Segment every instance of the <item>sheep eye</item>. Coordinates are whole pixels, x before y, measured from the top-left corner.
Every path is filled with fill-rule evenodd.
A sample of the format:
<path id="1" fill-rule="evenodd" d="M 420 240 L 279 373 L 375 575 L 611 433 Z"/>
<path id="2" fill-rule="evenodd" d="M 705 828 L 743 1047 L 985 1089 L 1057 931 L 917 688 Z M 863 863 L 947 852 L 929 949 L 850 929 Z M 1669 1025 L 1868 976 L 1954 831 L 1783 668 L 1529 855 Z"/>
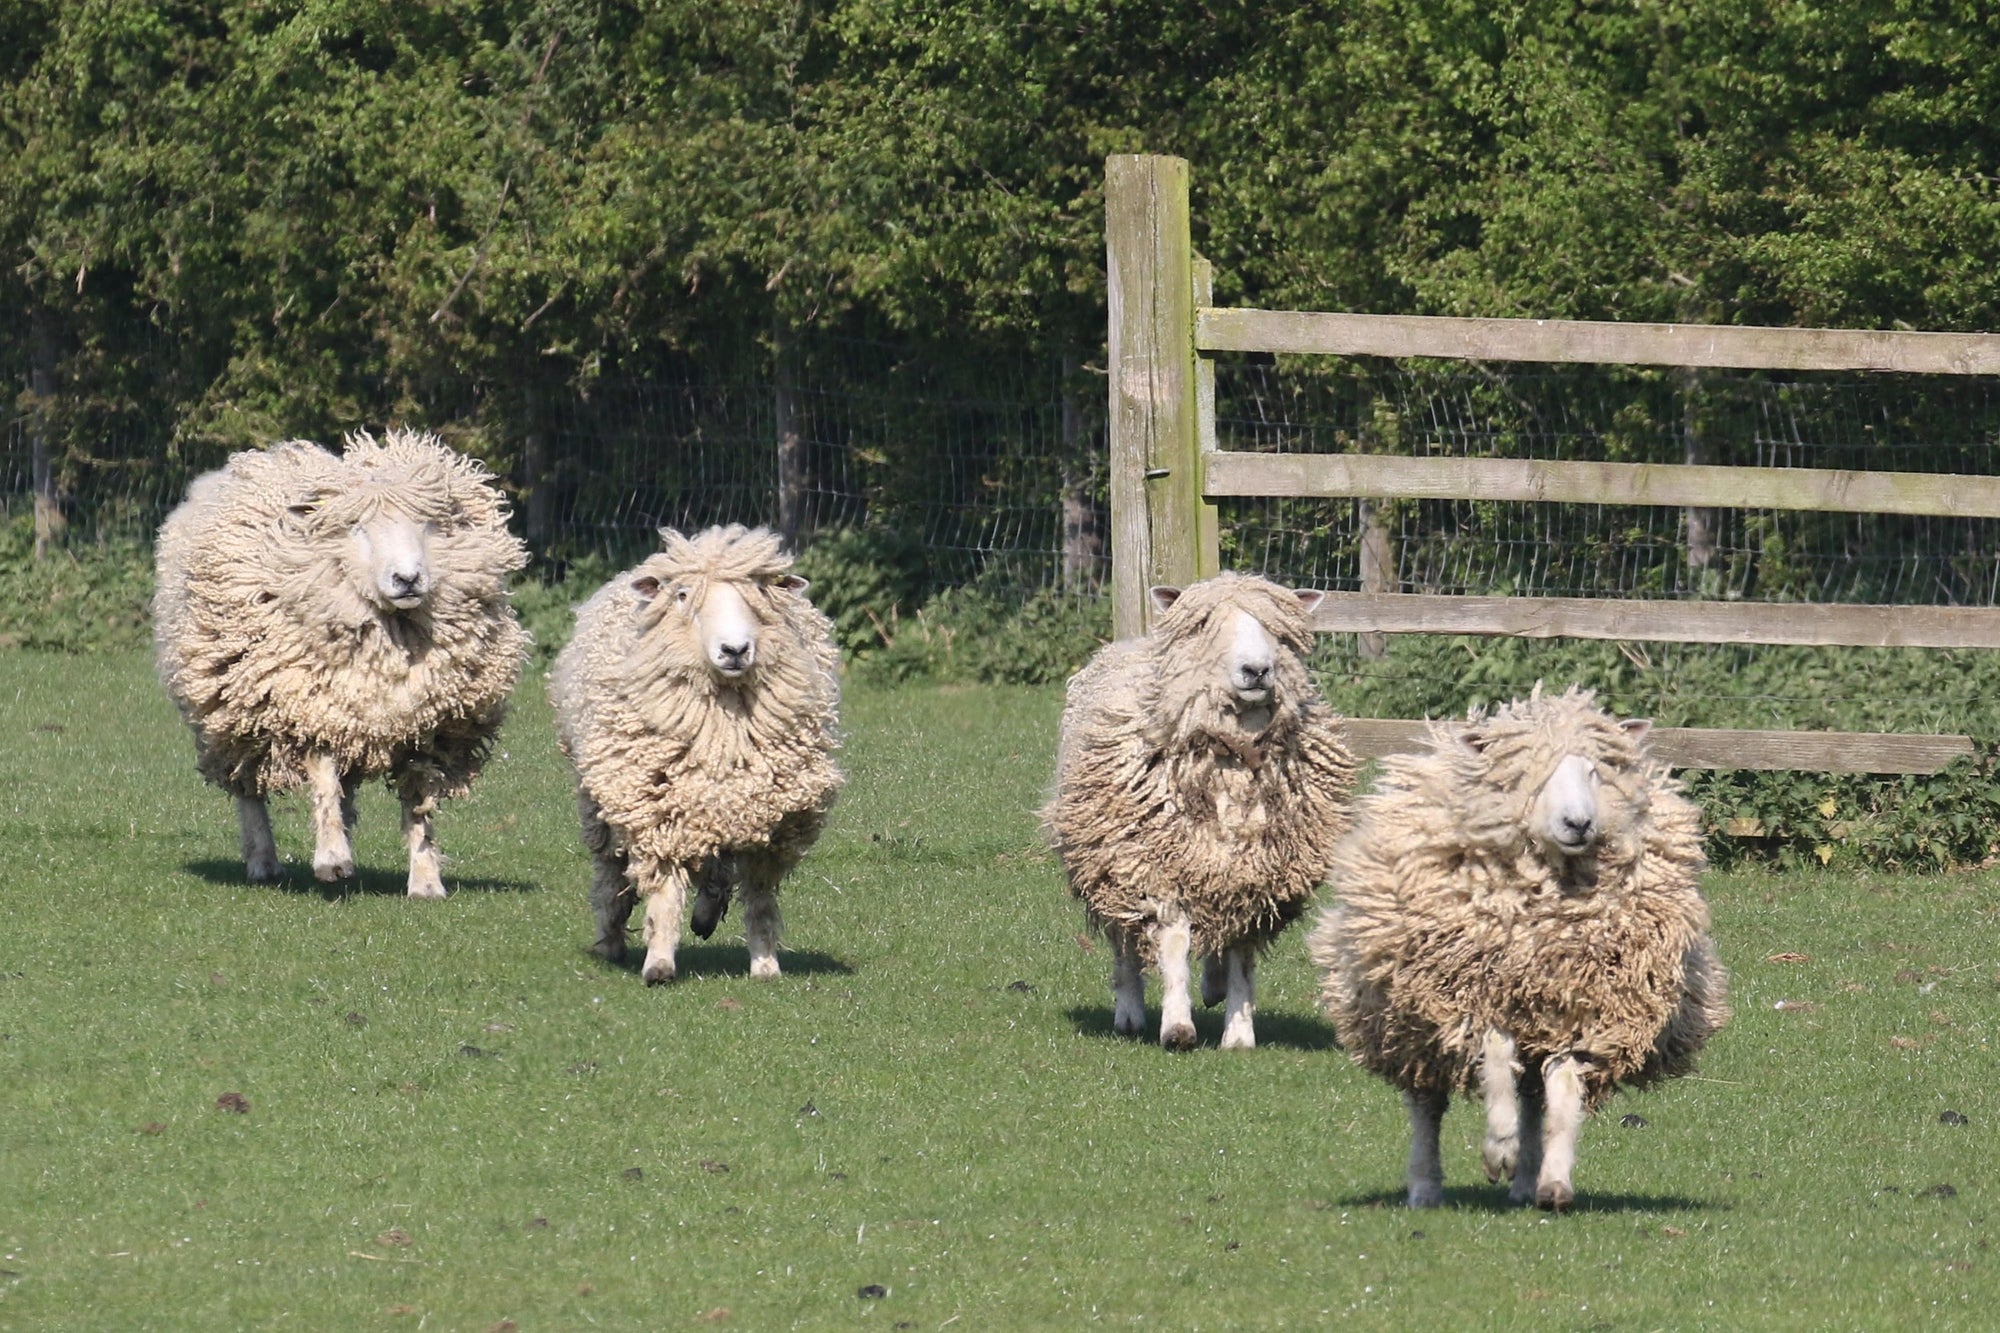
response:
<path id="1" fill-rule="evenodd" d="M 674 588 L 674 596 L 677 604 L 684 606 L 690 601 L 691 591 L 687 586 L 683 585 Z"/>

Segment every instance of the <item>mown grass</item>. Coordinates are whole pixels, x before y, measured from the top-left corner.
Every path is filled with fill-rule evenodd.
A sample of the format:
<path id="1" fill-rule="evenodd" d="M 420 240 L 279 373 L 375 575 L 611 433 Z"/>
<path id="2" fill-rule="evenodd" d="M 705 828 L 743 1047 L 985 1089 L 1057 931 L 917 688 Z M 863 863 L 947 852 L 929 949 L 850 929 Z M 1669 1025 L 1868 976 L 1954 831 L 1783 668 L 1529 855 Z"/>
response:
<path id="1" fill-rule="evenodd" d="M 589 957 L 584 864 L 539 682 L 530 682 L 484 785 L 441 820 L 454 896 L 439 905 L 404 902 L 392 804 L 378 791 L 364 799 L 359 887 L 330 895 L 310 879 L 301 811 L 278 811 L 293 878 L 278 889 L 242 883 L 227 800 L 196 782 L 186 741 L 139 654 L 75 658 L 12 653 L 0 665 L 0 1328 L 540 1329 L 678 1327 L 1458 1326 L 1544 1329 L 1989 1327 L 2000 1286 L 1999 894 L 1993 878 L 1734 874 L 1709 883 L 1739 1013 L 1695 1079 L 1620 1101 L 1586 1131 L 1575 1214 L 1510 1213 L 1478 1176 L 1473 1115 L 1446 1118 L 1449 1207 L 1417 1216 L 1398 1207 L 1405 1137 L 1394 1093 L 1349 1066 L 1316 1016 L 1299 934 L 1285 938 L 1264 971 L 1258 1052 L 1203 1050 L 1179 1057 L 1110 1036 L 1105 954 L 1089 947 L 1032 820 L 1050 762 L 1058 691 L 935 687 L 849 695 L 849 788 L 825 839 L 787 891 L 786 978 L 753 986 L 734 917 L 665 990 Z"/>

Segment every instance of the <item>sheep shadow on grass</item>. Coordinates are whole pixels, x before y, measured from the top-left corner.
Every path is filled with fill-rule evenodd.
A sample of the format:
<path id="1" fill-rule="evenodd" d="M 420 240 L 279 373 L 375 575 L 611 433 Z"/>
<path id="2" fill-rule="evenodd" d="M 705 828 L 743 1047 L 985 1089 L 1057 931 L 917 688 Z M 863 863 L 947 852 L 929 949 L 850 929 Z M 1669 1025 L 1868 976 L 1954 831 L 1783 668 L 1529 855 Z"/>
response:
<path id="1" fill-rule="evenodd" d="M 710 979 L 747 979 L 749 975 L 749 952 L 746 944 L 686 944 L 675 950 L 676 982 Z M 781 945 L 777 953 L 782 977 L 833 975 L 853 975 L 853 967 L 835 956 L 814 950 L 795 950 Z M 645 958 L 645 946 L 629 941 L 624 958 L 615 965 L 590 956 L 601 965 L 636 975 L 641 971 Z"/>
<path id="2" fill-rule="evenodd" d="M 1315 1017 L 1278 1010 L 1258 1010 L 1254 1021 L 1257 1046 L 1307 1051 L 1322 1051 L 1338 1049 L 1333 1026 Z M 1066 1015 L 1082 1035 L 1123 1041 L 1143 1039 L 1125 1037 L 1115 1032 L 1113 1007 L 1101 1005 L 1076 1005 L 1066 1010 Z M 1193 1015 L 1200 1046 L 1214 1048 L 1220 1044 L 1224 1018 L 1220 1008 L 1209 1010 L 1198 1008 Z M 1157 1007 L 1149 1009 L 1143 1040 L 1157 1045 L 1160 1017 Z"/>
<path id="3" fill-rule="evenodd" d="M 252 884 L 246 876 L 242 860 L 210 858 L 185 862 L 184 871 L 217 886 L 269 888 L 278 892 L 299 895 L 313 894 L 328 902 L 351 896 L 407 896 L 408 878 L 406 867 L 358 867 L 354 877 L 326 884 L 316 880 L 308 863 L 286 863 L 282 879 L 266 884 Z M 454 876 L 447 870 L 444 883 L 448 893 L 530 893 L 543 891 L 544 885 L 528 881 L 489 877 Z"/>
<path id="4" fill-rule="evenodd" d="M 1730 1205 L 1676 1194 L 1606 1193 L 1580 1189 L 1571 1205 L 1562 1213 L 1644 1214 L 1657 1213 L 1708 1213 L 1728 1211 Z M 1527 1218 L 1550 1217 L 1549 1212 L 1508 1202 L 1505 1184 L 1470 1183 L 1444 1187 L 1442 1209 L 1502 1214 L 1518 1213 Z M 1434 1210 L 1411 1210 L 1406 1208 L 1407 1189 L 1399 1187 L 1340 1198 L 1336 1206 L 1345 1209 L 1401 1209 L 1414 1219 Z"/>

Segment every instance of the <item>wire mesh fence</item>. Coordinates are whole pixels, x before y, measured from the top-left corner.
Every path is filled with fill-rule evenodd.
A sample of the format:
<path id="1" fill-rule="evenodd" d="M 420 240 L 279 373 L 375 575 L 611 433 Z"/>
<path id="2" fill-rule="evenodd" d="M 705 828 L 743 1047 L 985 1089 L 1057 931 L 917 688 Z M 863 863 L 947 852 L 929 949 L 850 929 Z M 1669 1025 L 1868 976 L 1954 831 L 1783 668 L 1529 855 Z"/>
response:
<path id="1" fill-rule="evenodd" d="M 793 346 L 782 361 L 755 348 L 640 372 L 608 373 L 580 388 L 562 382 L 522 384 L 473 404 L 453 403 L 430 414 L 398 413 L 484 458 L 514 495 L 517 521 L 550 577 L 585 555 L 623 563 L 657 547 L 656 529 L 736 522 L 779 526 L 804 547 L 827 533 L 863 528 L 891 532 L 926 563 L 926 583 L 938 586 L 979 580 L 995 589 L 1097 591 L 1106 573 L 1101 391 L 1054 359 L 1030 355 L 951 359 L 931 350 L 839 338 Z M 0 501 L 12 515 L 32 507 L 34 435 L 41 432 L 52 457 L 51 476 L 73 541 L 146 539 L 198 474 L 225 462 L 229 449 L 180 429 L 163 413 L 95 400 L 83 411 L 58 396 L 41 406 L 24 397 L 0 434 Z"/>
<path id="2" fill-rule="evenodd" d="M 1416 456 L 1797 467 L 1990 476 L 2000 472 L 2000 394 L 1990 380 L 1937 376 L 1665 371 L 1612 367 L 1485 366 L 1468 363 L 1235 357 L 1218 361 L 1217 430 L 1222 449 L 1295 453 L 1348 451 Z M 1372 592 L 1986 606 L 2000 602 L 2000 521 L 1800 511 L 1441 500 L 1225 499 L 1220 511 L 1224 566 L 1251 567 L 1300 586 Z M 1466 702 L 1466 680 L 1486 679 L 1504 695 L 1546 662 L 1550 675 L 1615 676 L 1626 707 L 1682 724 L 1886 726 L 1882 690 L 1956 668 L 1942 654 L 1911 661 L 1913 650 L 1827 650 L 1665 643 L 1630 645 L 1487 644 L 1445 654 L 1410 642 L 1365 647 L 1352 636 L 1328 636 L 1320 662 L 1366 695 L 1412 713 L 1454 711 Z M 1921 726 L 1954 731 L 1968 724 L 1943 706 Z"/>

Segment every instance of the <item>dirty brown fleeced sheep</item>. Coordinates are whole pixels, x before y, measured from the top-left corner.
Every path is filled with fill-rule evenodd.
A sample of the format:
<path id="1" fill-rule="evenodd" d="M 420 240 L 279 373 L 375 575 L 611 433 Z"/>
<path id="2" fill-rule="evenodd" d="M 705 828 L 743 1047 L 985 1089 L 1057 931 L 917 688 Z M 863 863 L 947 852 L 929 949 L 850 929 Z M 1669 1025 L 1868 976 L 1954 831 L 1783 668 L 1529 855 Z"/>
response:
<path id="1" fill-rule="evenodd" d="M 1350 1056 L 1402 1090 L 1413 1128 L 1407 1198 L 1417 1208 L 1440 1202 L 1439 1122 L 1451 1093 L 1484 1095 L 1487 1119 L 1483 1164 L 1494 1181 L 1511 1176 L 1510 1199 L 1560 1209 L 1573 1201 L 1571 1174 L 1582 1119 L 1621 1086 L 1640 1087 L 1690 1070 L 1698 1050 L 1727 1021 L 1726 978 L 1709 934 L 1709 914 L 1696 884 L 1704 864 L 1699 813 L 1643 744 L 1648 722 L 1615 720 L 1580 688 L 1549 696 L 1538 686 L 1531 697 L 1455 724 L 1432 724 L 1429 752 L 1386 759 L 1374 789 L 1356 803 L 1354 828 L 1336 849 L 1328 882 L 1333 897 L 1309 936 L 1309 953 L 1323 972 L 1322 1002 Z"/>
<path id="2" fill-rule="evenodd" d="M 1355 767 L 1340 735 L 1340 721 L 1315 690 L 1301 658 L 1312 642 L 1309 616 L 1324 594 L 1289 590 L 1256 576 L 1225 574 L 1181 589 L 1152 589 L 1158 619 L 1148 635 L 1104 646 L 1070 681 L 1062 720 L 1054 794 L 1043 812 L 1044 828 L 1091 923 L 1105 934 L 1114 954 L 1114 1028 L 1133 1036 L 1144 1026 L 1143 967 L 1156 966 L 1163 980 L 1160 1043 L 1183 1050 L 1196 1042 L 1189 983 L 1189 953 L 1204 957 L 1203 1003 L 1225 1002 L 1224 1048 L 1254 1047 L 1254 967 L 1261 952 L 1307 905 L 1344 827 Z"/>
<path id="3" fill-rule="evenodd" d="M 645 901 L 643 978 L 653 984 L 671 981 L 687 891 L 699 889 L 691 925 L 705 939 L 713 930 L 740 889 L 753 977 L 778 976 L 778 883 L 816 840 L 844 778 L 837 766 L 838 660 L 830 623 L 809 601 L 776 535 L 731 525 L 689 536 L 663 529 L 664 550 L 608 582 L 579 611 L 574 638 L 559 656 L 549 685 L 562 748 L 576 772 L 582 838 L 593 859 L 594 953 L 615 960 L 623 957 L 627 921 L 638 899 Z"/>
<path id="4" fill-rule="evenodd" d="M 439 800 L 464 793 L 487 759 L 529 643 L 507 599 L 507 575 L 526 564 L 526 548 L 507 531 L 505 502 L 486 469 L 429 435 L 395 429 L 379 442 L 365 432 L 351 435 L 341 457 L 303 440 L 236 454 L 221 469 L 198 478 L 158 534 L 153 608 L 158 674 L 195 736 L 199 772 L 236 797 L 246 870 L 253 882 L 281 875 L 265 797 L 303 785 L 310 788 L 317 878 L 337 881 L 355 872 L 350 840 L 356 789 L 367 777 L 388 777 L 401 801 L 410 897 L 445 895 L 432 822 Z"/>

